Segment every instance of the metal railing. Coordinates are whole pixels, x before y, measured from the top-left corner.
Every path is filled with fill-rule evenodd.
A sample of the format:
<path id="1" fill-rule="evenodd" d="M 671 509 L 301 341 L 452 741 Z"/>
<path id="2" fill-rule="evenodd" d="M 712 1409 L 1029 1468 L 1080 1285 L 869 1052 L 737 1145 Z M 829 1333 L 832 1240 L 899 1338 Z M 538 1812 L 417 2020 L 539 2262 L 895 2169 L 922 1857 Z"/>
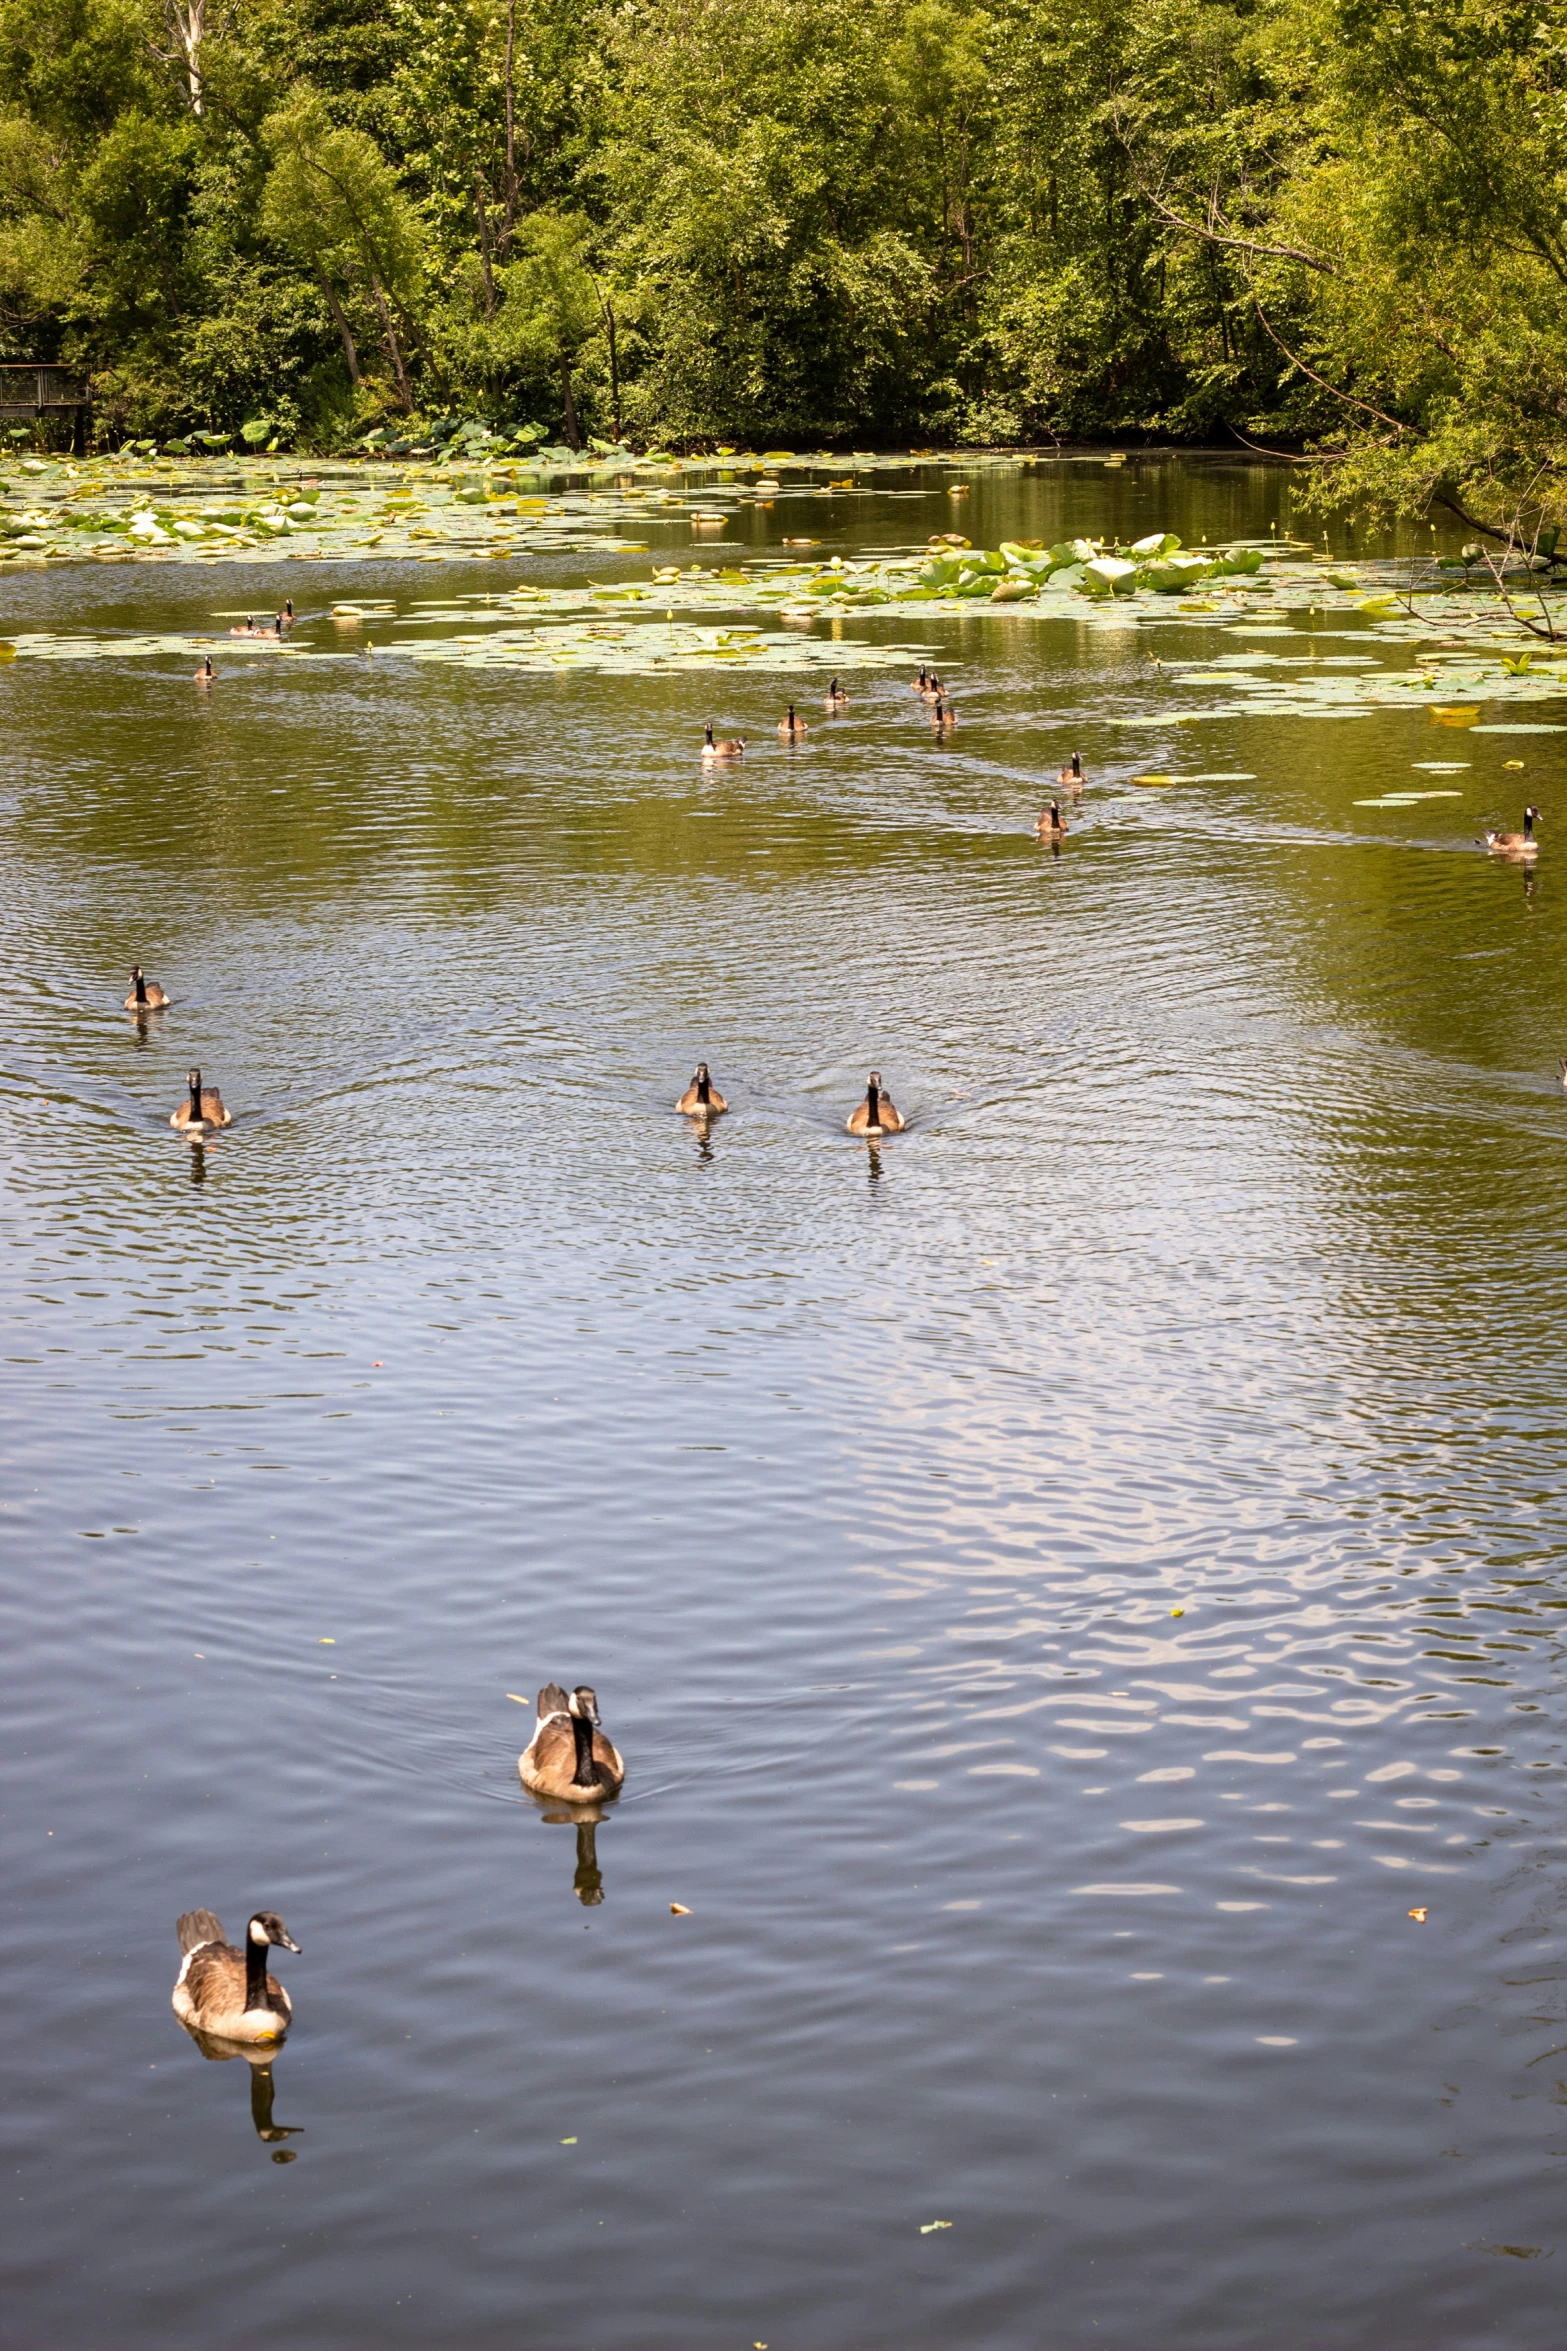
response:
<path id="1" fill-rule="evenodd" d="M 0 362 L 0 416 L 34 416 L 84 410 L 91 405 L 91 391 L 84 372 L 57 363 Z"/>

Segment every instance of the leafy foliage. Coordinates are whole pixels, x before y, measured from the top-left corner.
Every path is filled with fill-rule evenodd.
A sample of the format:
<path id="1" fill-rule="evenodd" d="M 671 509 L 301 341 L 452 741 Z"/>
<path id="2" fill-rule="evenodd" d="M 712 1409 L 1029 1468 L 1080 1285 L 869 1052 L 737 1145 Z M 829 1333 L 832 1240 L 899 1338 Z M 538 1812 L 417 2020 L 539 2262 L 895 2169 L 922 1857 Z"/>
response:
<path id="1" fill-rule="evenodd" d="M 1129 433 L 1254 442 L 1305 453 L 1310 495 L 1411 511 L 1445 501 L 1486 530 L 1528 539 L 1562 509 L 1567 470 L 1567 24 L 1548 0 L 1137 0 L 837 0 L 244 0 L 208 19 L 192 0 L 0 0 L 0 356 L 64 358 L 93 369 L 101 422 L 121 433 L 257 430 L 332 447 L 393 416 L 471 415 L 568 439 L 954 441 Z"/>

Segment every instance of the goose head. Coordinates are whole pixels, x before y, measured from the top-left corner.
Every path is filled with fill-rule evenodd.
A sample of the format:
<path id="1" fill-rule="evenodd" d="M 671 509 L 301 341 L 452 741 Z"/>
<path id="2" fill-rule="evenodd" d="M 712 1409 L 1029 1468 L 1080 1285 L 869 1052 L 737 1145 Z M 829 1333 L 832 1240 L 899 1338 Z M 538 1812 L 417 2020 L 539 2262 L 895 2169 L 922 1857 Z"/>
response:
<path id="1" fill-rule="evenodd" d="M 572 1716 L 594 1727 L 600 1727 L 600 1718 L 595 1690 L 585 1685 L 576 1687 L 570 1695 L 569 1710 Z"/>
<path id="2" fill-rule="evenodd" d="M 247 1928 L 247 1942 L 254 1947 L 279 1946 L 299 1955 L 300 1948 L 292 1938 L 280 1916 L 275 1912 L 269 1910 L 253 1913 Z"/>

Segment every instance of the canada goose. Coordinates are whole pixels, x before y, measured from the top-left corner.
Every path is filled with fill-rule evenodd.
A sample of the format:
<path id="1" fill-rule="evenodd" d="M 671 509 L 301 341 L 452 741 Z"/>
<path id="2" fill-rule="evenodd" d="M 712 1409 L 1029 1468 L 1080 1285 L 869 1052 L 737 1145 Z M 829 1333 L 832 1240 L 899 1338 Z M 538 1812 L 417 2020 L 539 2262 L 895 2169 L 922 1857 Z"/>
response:
<path id="1" fill-rule="evenodd" d="M 204 686 L 210 685 L 215 679 L 215 670 L 210 654 L 204 658 L 202 664 L 193 675 L 194 681 Z"/>
<path id="2" fill-rule="evenodd" d="M 696 1066 L 692 1081 L 675 1106 L 677 1112 L 703 1117 L 723 1114 L 728 1108 L 726 1100 L 711 1083 L 708 1066 L 704 1061 Z"/>
<path id="3" fill-rule="evenodd" d="M 938 703 L 944 698 L 945 690 L 937 674 L 933 670 L 929 675 L 927 685 L 922 689 L 915 689 L 921 693 L 919 697 L 928 704 Z"/>
<path id="4" fill-rule="evenodd" d="M 875 1136 L 903 1131 L 906 1122 L 882 1088 L 879 1073 L 872 1071 L 869 1075 L 865 1098 L 854 1107 L 846 1122 L 846 1130 L 853 1134 Z"/>
<path id="5" fill-rule="evenodd" d="M 230 2042 L 268 2043 L 282 2040 L 291 2019 L 291 2001 L 287 1989 L 267 1971 L 267 1951 L 272 1945 L 300 1952 L 280 1917 L 273 1911 L 258 1911 L 249 1920 L 243 1952 L 226 1943 L 222 1924 L 210 1911 L 200 1910 L 181 1916 L 176 1925 L 183 1957 L 171 2000 L 176 2015 L 185 2026 Z"/>
<path id="6" fill-rule="evenodd" d="M 846 707 L 849 698 L 835 675 L 831 682 L 824 701 L 824 708 L 830 711 L 836 711 Z"/>
<path id="7" fill-rule="evenodd" d="M 257 633 L 256 624 L 253 616 L 247 615 L 245 622 L 239 626 L 232 627 L 228 633 L 231 637 L 238 638 L 251 637 Z"/>
<path id="8" fill-rule="evenodd" d="M 132 983 L 132 992 L 124 1001 L 125 1008 L 137 1011 L 168 1008 L 171 1000 L 157 983 L 145 980 L 141 966 L 137 965 L 131 969 L 129 976 Z"/>
<path id="9" fill-rule="evenodd" d="M 1080 752 L 1074 751 L 1068 764 L 1060 770 L 1057 779 L 1058 785 L 1072 792 L 1079 792 L 1084 788 L 1085 773 Z"/>
<path id="10" fill-rule="evenodd" d="M 930 716 L 932 728 L 940 733 L 953 731 L 957 723 L 957 717 L 954 706 L 945 698 L 932 705 Z"/>
<path id="11" fill-rule="evenodd" d="M 278 616 L 278 621 L 280 628 L 285 625 L 292 626 L 296 618 L 295 610 L 291 598 L 286 598 L 284 608 Z"/>
<path id="12" fill-rule="evenodd" d="M 793 741 L 807 731 L 807 722 L 796 717 L 795 707 L 791 701 L 788 707 L 786 717 L 778 723 L 777 732 L 782 739 Z"/>
<path id="13" fill-rule="evenodd" d="M 924 697 L 930 684 L 930 673 L 927 667 L 922 665 L 920 672 L 911 685 L 911 691 L 918 696 Z"/>
<path id="14" fill-rule="evenodd" d="M 537 1701 L 538 1720 L 533 1737 L 517 1763 L 523 1786 L 534 1795 L 574 1803 L 592 1803 L 618 1792 L 626 1771 L 621 1756 L 600 1730 L 596 1695 L 590 1687 L 579 1686 L 568 1695 L 561 1686 L 550 1684 L 540 1690 Z"/>
<path id="15" fill-rule="evenodd" d="M 1042 838 L 1060 838 L 1065 836 L 1069 829 L 1061 815 L 1058 802 L 1053 801 L 1047 810 L 1043 811 L 1036 822 L 1035 831 Z"/>
<path id="16" fill-rule="evenodd" d="M 202 1088 L 200 1069 L 191 1069 L 188 1076 L 190 1092 L 188 1101 L 180 1105 L 170 1119 L 171 1126 L 185 1133 L 199 1136 L 232 1123 L 232 1114 L 226 1109 L 217 1088 Z"/>
<path id="17" fill-rule="evenodd" d="M 715 741 L 712 724 L 708 722 L 705 729 L 705 737 L 701 752 L 703 761 L 722 760 L 737 758 L 744 754 L 745 747 L 744 738 L 720 739 Z"/>
<path id="18" fill-rule="evenodd" d="M 1525 808 L 1522 833 L 1487 830 L 1484 836 L 1485 845 L 1491 853 L 1516 858 L 1531 857 L 1537 853 L 1538 844 L 1534 837 L 1534 825 L 1541 821 L 1538 809 L 1532 805 Z"/>

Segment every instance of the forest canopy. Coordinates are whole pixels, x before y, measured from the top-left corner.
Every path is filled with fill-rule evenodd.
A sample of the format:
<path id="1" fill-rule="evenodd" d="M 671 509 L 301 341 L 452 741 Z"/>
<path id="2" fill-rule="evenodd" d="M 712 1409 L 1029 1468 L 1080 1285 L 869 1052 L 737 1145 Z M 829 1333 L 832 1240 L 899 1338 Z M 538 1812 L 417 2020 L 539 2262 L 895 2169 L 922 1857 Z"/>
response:
<path id="1" fill-rule="evenodd" d="M 1567 494 L 1567 20 L 1560 7 L 1455 0 L 841 0 L 76 0 L 0 0 L 0 359 L 63 359 L 91 370 L 100 432 L 166 438 L 202 433 L 325 450 L 471 417 L 552 440 L 678 444 L 956 444 L 1152 436 L 1304 453 L 1316 496 L 1412 512 L 1443 504 L 1484 525 L 1561 511 Z"/>

